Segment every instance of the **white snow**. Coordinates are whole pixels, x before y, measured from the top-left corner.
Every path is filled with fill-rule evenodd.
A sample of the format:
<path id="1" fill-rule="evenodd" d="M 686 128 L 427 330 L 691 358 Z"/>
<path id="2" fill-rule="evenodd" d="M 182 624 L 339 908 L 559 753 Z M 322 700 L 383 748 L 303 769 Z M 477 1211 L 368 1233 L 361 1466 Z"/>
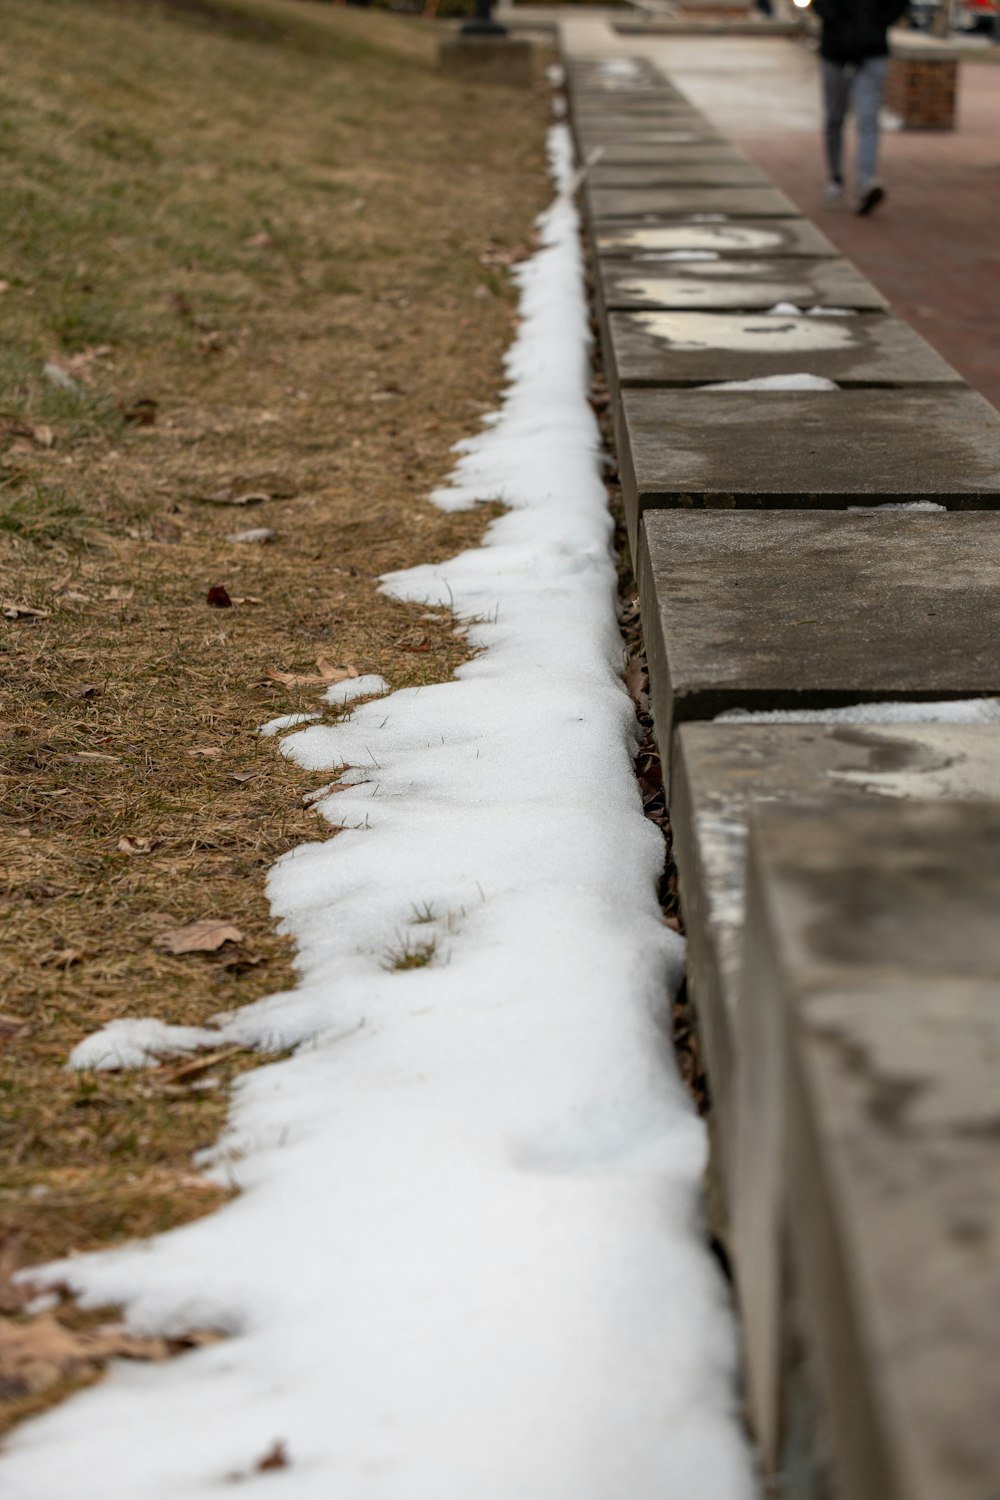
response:
<path id="1" fill-rule="evenodd" d="M 927 702 L 909 701 L 890 701 L 875 703 L 861 703 L 840 708 L 755 711 L 738 709 L 728 710 L 716 716 L 715 722 L 825 723 L 878 724 L 923 723 L 960 724 L 1000 724 L 1000 700 L 993 698 Z"/>
<path id="2" fill-rule="evenodd" d="M 588 407 L 587 316 L 576 210 L 563 191 L 541 222 L 542 249 L 518 270 L 523 322 L 507 362 L 511 382 L 498 417 L 466 445 L 441 504 L 455 506 L 501 496 L 511 508 L 490 526 L 483 548 L 386 580 L 395 597 L 453 604 L 481 651 L 449 682 L 369 701 L 340 724 L 302 728 L 281 743 L 303 767 L 351 769 L 320 806 L 347 831 L 291 851 L 270 878 L 272 906 L 299 946 L 300 986 L 228 1017 L 216 1038 L 299 1047 L 294 1057 L 243 1076 L 214 1171 L 244 1191 L 220 1212 L 145 1244 L 72 1259 L 49 1272 L 78 1289 L 87 1305 L 123 1303 L 132 1328 L 168 1332 L 214 1326 L 232 1337 L 160 1366 L 117 1364 L 105 1382 L 17 1431 L 0 1463 L 0 1489 L 20 1500 L 222 1500 L 237 1476 L 295 1500 L 749 1500 L 755 1488 L 735 1393 L 735 1339 L 726 1292 L 704 1242 L 698 1193 L 706 1139 L 676 1074 L 669 1041 L 669 995 L 680 974 L 683 942 L 662 924 L 655 891 L 663 856 L 659 832 L 643 816 L 632 768 L 637 722 L 621 681 L 614 570 L 596 424 Z M 571 179 L 570 137 L 558 126 L 550 140 L 560 186 Z M 259 1476 L 253 1466 L 279 1440 L 290 1466 Z"/>
<path id="3" fill-rule="evenodd" d="M 757 391 L 790 392 L 801 391 L 822 392 L 839 390 L 839 386 L 831 379 L 807 373 L 789 373 L 708 384 L 696 388 L 705 391 Z"/>
<path id="4" fill-rule="evenodd" d="M 321 717 L 320 713 L 291 713 L 279 716 L 267 722 L 259 728 L 258 734 L 267 737 L 273 736 L 285 730 Z"/>
<path id="5" fill-rule="evenodd" d="M 389 684 L 382 676 L 375 674 L 363 674 L 356 678 L 343 680 L 328 687 L 324 695 L 328 704 L 341 705 L 359 698 L 383 695 L 389 692 Z"/>
<path id="6" fill-rule="evenodd" d="M 723 313 L 655 310 L 632 313 L 628 315 L 651 336 L 662 340 L 674 348 L 684 350 L 714 349 L 760 355 L 840 349 L 853 345 L 852 331 L 836 320 L 817 320 L 802 316 L 775 316 L 771 313 L 734 315 Z"/>
<path id="7" fill-rule="evenodd" d="M 114 1020 L 77 1045 L 70 1054 L 68 1067 L 79 1070 L 125 1070 L 153 1066 L 163 1057 L 197 1052 L 202 1047 L 216 1045 L 221 1039 L 217 1030 L 166 1024 L 151 1018 Z"/>

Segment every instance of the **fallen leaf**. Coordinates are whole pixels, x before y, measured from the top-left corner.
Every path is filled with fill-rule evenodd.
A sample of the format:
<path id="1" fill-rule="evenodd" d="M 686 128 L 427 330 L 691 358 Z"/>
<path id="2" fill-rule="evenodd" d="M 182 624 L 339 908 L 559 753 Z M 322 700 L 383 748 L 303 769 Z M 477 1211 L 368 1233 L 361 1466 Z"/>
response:
<path id="1" fill-rule="evenodd" d="M 257 1472 L 266 1472 L 289 1467 L 290 1461 L 285 1444 L 282 1440 L 278 1439 L 272 1445 L 266 1454 L 256 1461 L 254 1467 Z"/>
<path id="2" fill-rule="evenodd" d="M 100 694 L 101 690 L 97 684 L 90 682 L 83 682 L 76 685 L 68 690 L 68 696 L 79 699 L 86 699 Z"/>
<path id="3" fill-rule="evenodd" d="M 119 839 L 116 847 L 118 852 L 131 856 L 141 856 L 150 854 L 155 846 L 153 841 L 149 838 L 144 836 L 124 836 Z"/>
<path id="4" fill-rule="evenodd" d="M 272 247 L 275 243 L 274 238 L 270 233 L 263 231 L 248 238 L 244 241 L 244 245 L 249 248 L 263 249 Z"/>
<path id="5" fill-rule="evenodd" d="M 255 771 L 242 771 L 230 773 L 230 778 L 240 783 L 245 783 L 258 777 L 262 773 Z"/>
<path id="6" fill-rule="evenodd" d="M 153 941 L 153 945 L 175 955 L 179 955 L 191 952 L 214 952 L 228 942 L 238 943 L 244 939 L 239 927 L 219 919 L 204 919 L 182 928 L 172 929 L 158 935 Z"/>
<path id="7" fill-rule="evenodd" d="M 49 426 L 45 424 L 39 424 L 31 427 L 31 435 L 36 443 L 45 448 L 51 448 L 54 444 L 55 440 L 53 429 Z"/>
<path id="8" fill-rule="evenodd" d="M 10 290 L 10 283 L 5 280 L 0 280 L 0 294 L 3 294 Z"/>
<path id="9" fill-rule="evenodd" d="M 232 608 L 233 601 L 224 585 L 216 585 L 209 588 L 206 598 L 207 605 L 218 608 Z"/>
<path id="10" fill-rule="evenodd" d="M 187 752 L 189 755 L 216 759 L 221 757 L 223 751 L 218 747 L 200 747 L 191 749 Z"/>
<path id="11" fill-rule="evenodd" d="M 264 602 L 262 598 L 258 596 L 233 596 L 231 600 L 232 605 L 236 606 L 249 605 L 260 605 Z"/>
<path id="12" fill-rule="evenodd" d="M 299 674 L 283 672 L 272 668 L 267 671 L 268 677 L 287 686 L 313 686 L 326 685 L 358 677 L 359 673 L 354 666 L 338 667 L 331 664 L 325 657 L 319 656 L 316 660 L 318 674 Z"/>
<path id="13" fill-rule="evenodd" d="M 637 700 L 641 694 L 648 689 L 648 676 L 646 660 L 640 656 L 634 656 L 629 661 L 623 675 L 626 688 L 633 700 Z"/>
<path id="14" fill-rule="evenodd" d="M 0 1321 L 0 1387 L 8 1399 L 39 1394 L 60 1383 L 85 1379 L 100 1372 L 107 1360 L 116 1357 L 158 1361 L 166 1359 L 170 1352 L 168 1342 L 161 1338 L 140 1338 L 130 1334 L 120 1325 L 76 1331 L 63 1327 L 50 1312 L 23 1322 Z"/>
<path id="15" fill-rule="evenodd" d="M 49 616 L 50 611 L 46 609 L 12 601 L 5 601 L 0 604 L 0 613 L 6 618 L 14 620 L 18 619 L 45 618 Z"/>
<path id="16" fill-rule="evenodd" d="M 68 602 L 92 602 L 91 596 L 77 591 L 67 591 L 59 596 L 58 602 L 61 604 Z"/>
<path id="17" fill-rule="evenodd" d="M 28 1034 L 30 1029 L 29 1024 L 26 1020 L 4 1012 L 0 1012 L 0 1042 L 7 1042 L 18 1039 Z"/>
<path id="18" fill-rule="evenodd" d="M 226 540 L 232 543 L 251 544 L 263 544 L 271 541 L 278 535 L 273 529 L 266 527 L 260 527 L 234 533 L 227 535 Z"/>
<path id="19" fill-rule="evenodd" d="M 127 404 L 120 404 L 120 409 L 124 420 L 128 423 L 140 426 L 150 426 L 155 424 L 158 416 L 159 405 L 157 401 L 150 397 L 140 396 L 135 398 Z"/>

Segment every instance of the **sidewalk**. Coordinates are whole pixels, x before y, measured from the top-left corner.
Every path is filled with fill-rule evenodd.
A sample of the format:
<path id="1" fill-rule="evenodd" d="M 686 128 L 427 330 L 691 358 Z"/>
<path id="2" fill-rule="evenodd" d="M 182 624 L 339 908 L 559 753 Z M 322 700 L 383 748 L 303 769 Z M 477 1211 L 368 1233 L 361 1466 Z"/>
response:
<path id="1" fill-rule="evenodd" d="M 986 61 L 962 64 L 959 89 L 959 129 L 949 133 L 901 132 L 884 135 L 882 168 L 889 195 L 886 205 L 870 218 L 858 219 L 847 208 L 826 206 L 822 196 L 825 178 L 820 147 L 820 115 L 816 60 L 805 44 L 778 39 L 698 37 L 647 38 L 615 34 L 606 22 L 574 19 L 561 28 L 563 45 L 575 56 L 629 55 L 646 57 L 665 71 L 722 132 L 743 147 L 818 226 L 888 297 L 896 311 L 924 336 L 985 397 L 1000 407 L 1000 148 L 1000 72 Z"/>

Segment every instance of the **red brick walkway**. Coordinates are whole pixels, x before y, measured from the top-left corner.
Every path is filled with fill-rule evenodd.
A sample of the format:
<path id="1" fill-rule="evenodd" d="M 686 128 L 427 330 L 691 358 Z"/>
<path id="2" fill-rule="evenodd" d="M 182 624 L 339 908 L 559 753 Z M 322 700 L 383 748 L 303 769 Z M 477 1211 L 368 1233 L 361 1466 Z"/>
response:
<path id="1" fill-rule="evenodd" d="M 922 333 L 973 387 L 1000 409 L 1000 67 L 985 61 L 962 64 L 959 88 L 959 128 L 953 132 L 901 132 L 883 135 L 881 174 L 888 194 L 886 203 L 869 218 L 859 219 L 846 208 L 829 208 L 823 201 L 824 174 L 819 142 L 799 133 L 775 134 L 729 131 L 826 234 L 888 296 L 896 311 Z"/>

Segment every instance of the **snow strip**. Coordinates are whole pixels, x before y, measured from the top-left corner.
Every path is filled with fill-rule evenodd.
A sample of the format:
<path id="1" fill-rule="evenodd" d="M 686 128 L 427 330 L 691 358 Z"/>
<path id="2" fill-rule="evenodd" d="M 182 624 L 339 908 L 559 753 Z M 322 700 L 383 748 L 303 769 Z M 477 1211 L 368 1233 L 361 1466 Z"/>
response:
<path id="1" fill-rule="evenodd" d="M 916 723 L 969 724 L 1000 724 L 1000 700 L 993 698 L 978 699 L 930 702 L 896 701 L 857 704 L 839 708 L 809 710 L 805 709 L 759 711 L 732 709 L 715 716 L 715 722 L 810 723 L 894 724 Z"/>
<path id="2" fill-rule="evenodd" d="M 789 373 L 707 384 L 696 388 L 703 391 L 757 391 L 790 392 L 800 391 L 815 392 L 825 392 L 839 390 L 839 385 L 829 378 L 807 373 Z"/>
<path id="3" fill-rule="evenodd" d="M 637 724 L 622 682 L 608 516 L 596 426 L 588 406 L 587 319 L 576 209 L 563 191 L 540 222 L 541 250 L 518 271 L 523 324 L 507 361 L 510 383 L 499 415 L 463 452 L 443 505 L 502 497 L 511 509 L 490 526 L 484 545 L 443 565 L 395 575 L 385 584 L 396 597 L 453 603 L 481 652 L 446 684 L 396 692 L 332 726 L 308 726 L 282 742 L 302 766 L 355 769 L 321 806 L 346 832 L 291 851 L 270 878 L 272 905 L 298 943 L 301 985 L 228 1018 L 222 1036 L 299 1050 L 242 1078 L 215 1170 L 244 1190 L 218 1213 L 146 1244 L 70 1260 L 48 1274 L 69 1281 L 89 1305 L 124 1302 L 130 1327 L 152 1333 L 216 1326 L 232 1337 L 161 1366 L 116 1365 L 106 1381 L 16 1432 L 0 1465 L 0 1489 L 20 1500 L 222 1500 L 236 1476 L 293 1500 L 749 1500 L 755 1489 L 734 1395 L 735 1339 L 725 1287 L 704 1244 L 698 1191 L 706 1138 L 677 1077 L 669 1040 L 669 993 L 681 973 L 682 943 L 662 922 L 655 889 L 663 858 L 659 832 L 643 816 L 632 768 Z M 558 126 L 550 150 L 561 188 L 571 179 L 571 140 Z M 259 1475 L 254 1465 L 280 1440 L 288 1465 Z"/>
<path id="4" fill-rule="evenodd" d="M 382 676 L 374 674 L 365 674 L 353 679 L 346 679 L 330 686 L 324 694 L 326 702 L 332 705 L 341 705 L 359 698 L 380 696 L 389 692 L 389 684 Z"/>

